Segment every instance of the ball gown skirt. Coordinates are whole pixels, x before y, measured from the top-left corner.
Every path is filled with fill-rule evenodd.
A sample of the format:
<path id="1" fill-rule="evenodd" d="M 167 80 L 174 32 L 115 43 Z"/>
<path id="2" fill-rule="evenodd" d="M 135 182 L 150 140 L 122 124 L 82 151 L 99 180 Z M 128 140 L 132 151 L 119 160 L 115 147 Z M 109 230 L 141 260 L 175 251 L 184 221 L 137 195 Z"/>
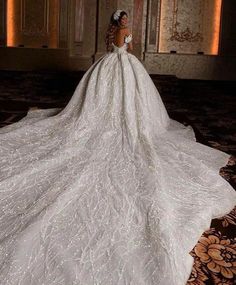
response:
<path id="1" fill-rule="evenodd" d="M 185 126 L 169 117 L 158 91 L 141 62 L 133 55 L 127 52 L 127 42 L 121 48 L 114 46 L 114 50 L 105 54 L 89 68 L 76 88 L 70 101 L 64 109 L 53 108 L 29 111 L 25 117 L 18 122 L 0 129 L 0 285 L 7 285 L 185 285 L 190 275 L 194 259 L 189 253 L 195 245 L 203 232 L 209 228 L 212 219 L 223 216 L 231 211 L 236 203 L 236 193 L 227 181 L 219 175 L 219 169 L 227 163 L 230 155 L 196 142 L 195 135 L 191 126 Z"/>

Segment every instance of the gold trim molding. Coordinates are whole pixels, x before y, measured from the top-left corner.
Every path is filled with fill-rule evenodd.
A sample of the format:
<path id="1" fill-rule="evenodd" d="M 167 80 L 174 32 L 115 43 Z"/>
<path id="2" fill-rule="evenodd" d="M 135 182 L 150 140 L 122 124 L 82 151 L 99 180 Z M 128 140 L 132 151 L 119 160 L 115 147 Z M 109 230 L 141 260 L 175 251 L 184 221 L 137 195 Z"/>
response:
<path id="1" fill-rule="evenodd" d="M 180 26 L 180 24 L 178 21 L 178 9 L 179 11 L 178 2 L 180 0 L 174 0 L 173 11 L 172 31 L 172 34 L 170 38 L 171 41 L 186 42 L 184 41 L 190 42 L 194 42 L 203 41 L 203 35 L 200 33 L 199 32 L 195 33 L 192 31 L 191 31 L 189 27 L 182 31 L 178 31 L 178 26 Z"/>

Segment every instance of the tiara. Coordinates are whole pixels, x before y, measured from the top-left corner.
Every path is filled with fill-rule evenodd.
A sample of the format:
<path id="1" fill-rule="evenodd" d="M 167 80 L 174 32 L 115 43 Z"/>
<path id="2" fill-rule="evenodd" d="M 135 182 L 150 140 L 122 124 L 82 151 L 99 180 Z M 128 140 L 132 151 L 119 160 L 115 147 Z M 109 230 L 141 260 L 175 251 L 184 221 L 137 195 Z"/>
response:
<path id="1" fill-rule="evenodd" d="M 123 10 L 119 10 L 119 9 L 114 13 L 113 17 L 115 21 L 116 19 L 116 22 L 119 18 L 122 11 Z"/>

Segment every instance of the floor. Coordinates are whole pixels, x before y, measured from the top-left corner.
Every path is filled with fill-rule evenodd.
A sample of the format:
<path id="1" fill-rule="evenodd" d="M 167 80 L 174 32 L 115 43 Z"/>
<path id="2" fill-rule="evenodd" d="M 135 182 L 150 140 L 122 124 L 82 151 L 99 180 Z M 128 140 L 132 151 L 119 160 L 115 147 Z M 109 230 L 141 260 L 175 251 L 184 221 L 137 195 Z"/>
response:
<path id="1" fill-rule="evenodd" d="M 228 164 L 221 169 L 220 173 L 236 190 L 236 102 L 235 98 L 236 82 L 228 82 L 189 80 L 181 80 L 173 76 L 169 76 L 151 75 L 152 78 L 159 91 L 170 116 L 184 124 L 191 124 L 195 131 L 197 140 L 202 143 L 226 152 L 232 155 Z M 83 74 L 82 72 L 42 72 L 0 71 L 0 127 L 10 124 L 22 118 L 30 107 L 46 108 L 57 107 L 63 107 L 67 104 Z M 204 232 L 191 253 L 195 260 L 192 272 L 187 285 L 197 285 L 210 284 L 227 285 L 236 284 L 236 207 L 229 214 L 221 218 L 212 220 L 211 226 L 209 230 Z"/>

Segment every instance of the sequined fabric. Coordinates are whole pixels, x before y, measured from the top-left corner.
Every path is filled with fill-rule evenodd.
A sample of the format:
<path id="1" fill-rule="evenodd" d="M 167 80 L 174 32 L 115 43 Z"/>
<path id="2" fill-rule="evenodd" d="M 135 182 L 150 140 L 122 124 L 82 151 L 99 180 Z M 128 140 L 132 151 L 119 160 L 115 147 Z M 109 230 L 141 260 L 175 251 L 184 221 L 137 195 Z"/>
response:
<path id="1" fill-rule="evenodd" d="M 211 219 L 227 214 L 236 204 L 236 195 L 234 190 L 219 174 L 219 168 L 226 164 L 230 155 L 196 142 L 193 130 L 190 126 L 185 126 L 170 118 L 164 106 L 158 91 L 140 61 L 133 55 L 127 52 L 127 42 L 122 48 L 114 47 L 113 52 L 108 52 L 89 68 L 78 85 L 70 101 L 64 109 L 31 110 L 21 121 L 0 129 L 0 285 L 7 285 L 174 285 L 185 285 L 192 270 L 193 258 L 189 253 L 195 245 L 203 232 L 210 226 Z"/>

